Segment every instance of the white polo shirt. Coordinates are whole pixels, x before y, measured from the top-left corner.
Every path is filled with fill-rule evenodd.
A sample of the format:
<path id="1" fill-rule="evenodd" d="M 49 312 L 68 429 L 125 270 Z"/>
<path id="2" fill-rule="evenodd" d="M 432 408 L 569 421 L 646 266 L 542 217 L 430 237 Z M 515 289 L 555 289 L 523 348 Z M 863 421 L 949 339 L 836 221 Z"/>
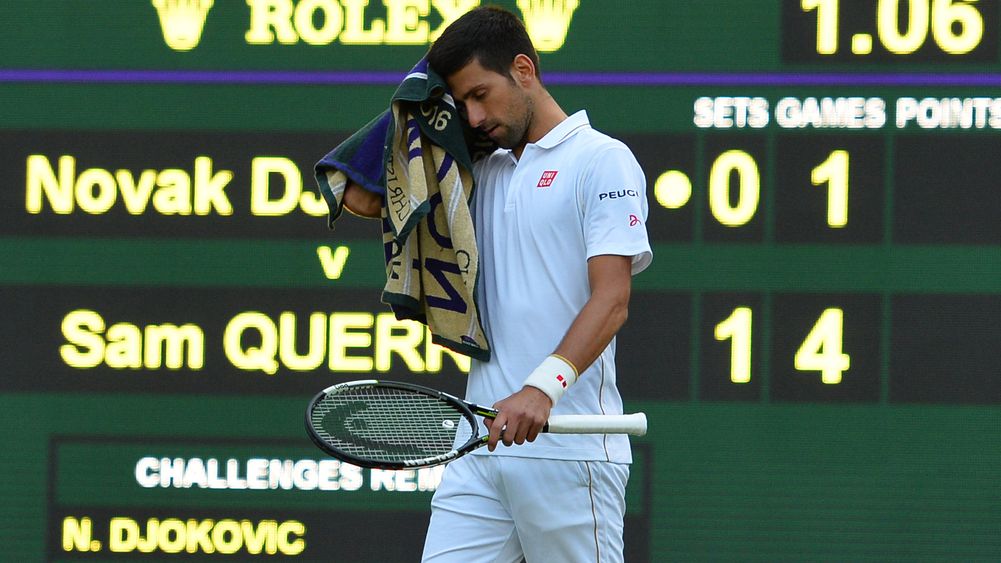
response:
<path id="1" fill-rule="evenodd" d="M 591 128 L 584 110 L 567 118 L 536 143 L 526 145 L 520 160 L 510 150 L 500 149 L 476 164 L 474 171 L 476 182 L 473 210 L 480 261 L 476 300 L 493 353 L 490 362 L 473 361 L 467 387 L 467 400 L 489 406 L 521 389 L 527 375 L 556 348 L 590 296 L 587 259 L 604 254 L 631 256 L 633 275 L 646 268 L 653 258 L 645 227 L 648 209 L 645 193 L 645 176 L 626 145 Z M 493 454 L 555 459 L 602 460 L 625 463 L 632 461 L 628 441 L 625 435 L 542 435 L 533 443 L 509 447 L 499 446 Z M 622 400 L 616 386 L 615 339 L 559 401 L 551 414 L 622 414 Z M 475 453 L 489 455 L 484 447 Z"/>

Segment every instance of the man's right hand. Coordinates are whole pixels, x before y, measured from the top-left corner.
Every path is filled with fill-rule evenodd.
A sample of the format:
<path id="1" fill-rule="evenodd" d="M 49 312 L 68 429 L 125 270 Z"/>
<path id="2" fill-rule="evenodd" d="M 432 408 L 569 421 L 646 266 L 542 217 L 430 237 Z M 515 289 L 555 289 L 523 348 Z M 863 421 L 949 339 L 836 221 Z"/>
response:
<path id="1" fill-rule="evenodd" d="M 379 218 L 381 215 L 382 201 L 383 199 L 382 195 L 368 191 L 357 184 L 349 181 L 345 189 L 343 203 L 344 207 L 353 214 L 370 218 Z"/>

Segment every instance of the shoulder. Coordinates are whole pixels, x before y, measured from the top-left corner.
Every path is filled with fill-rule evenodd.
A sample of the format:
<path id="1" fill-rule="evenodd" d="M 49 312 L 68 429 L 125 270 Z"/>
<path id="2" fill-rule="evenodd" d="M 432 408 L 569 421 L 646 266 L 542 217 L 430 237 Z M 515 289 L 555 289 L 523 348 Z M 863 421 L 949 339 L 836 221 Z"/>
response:
<path id="1" fill-rule="evenodd" d="M 618 159 L 625 159 L 632 162 L 636 161 L 631 149 L 622 141 L 595 129 L 589 127 L 579 131 L 570 139 L 568 144 L 574 153 L 587 168 L 593 167 L 607 158 Z"/>
<path id="2" fill-rule="evenodd" d="M 617 175 L 626 174 L 639 176 L 643 175 L 641 168 L 632 151 L 624 142 L 594 129 L 589 128 L 579 132 L 575 137 L 571 150 L 574 159 L 583 178 L 605 177 L 610 174 Z"/>
<path id="3" fill-rule="evenodd" d="M 474 162 L 473 168 L 474 174 L 479 175 L 497 168 L 507 160 L 509 160 L 507 156 L 508 151 L 499 148 L 490 154 Z"/>

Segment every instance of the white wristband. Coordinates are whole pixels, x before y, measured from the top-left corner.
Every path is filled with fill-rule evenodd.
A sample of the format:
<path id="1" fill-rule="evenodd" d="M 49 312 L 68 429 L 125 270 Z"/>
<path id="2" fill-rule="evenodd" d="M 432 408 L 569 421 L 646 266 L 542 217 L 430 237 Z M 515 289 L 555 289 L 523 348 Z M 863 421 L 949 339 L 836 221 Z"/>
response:
<path id="1" fill-rule="evenodd" d="M 547 357 L 528 377 L 524 382 L 524 385 L 538 388 L 550 398 L 554 406 L 569 387 L 577 381 L 578 375 L 575 367 L 565 359 L 554 354 Z"/>

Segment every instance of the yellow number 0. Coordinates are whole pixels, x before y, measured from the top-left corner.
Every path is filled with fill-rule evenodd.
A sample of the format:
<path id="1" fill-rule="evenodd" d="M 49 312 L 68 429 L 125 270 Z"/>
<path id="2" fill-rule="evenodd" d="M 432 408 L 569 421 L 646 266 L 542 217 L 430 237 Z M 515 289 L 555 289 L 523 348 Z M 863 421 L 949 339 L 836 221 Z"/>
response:
<path id="1" fill-rule="evenodd" d="M 713 162 L 709 174 L 709 201 L 711 212 L 720 223 L 728 227 L 739 227 L 749 222 L 755 213 L 759 202 L 761 177 L 757 164 L 751 155 L 739 149 L 733 149 L 723 153 Z M 730 205 L 730 177 L 733 172 L 737 172 L 738 182 L 738 201 L 735 207 Z"/>

